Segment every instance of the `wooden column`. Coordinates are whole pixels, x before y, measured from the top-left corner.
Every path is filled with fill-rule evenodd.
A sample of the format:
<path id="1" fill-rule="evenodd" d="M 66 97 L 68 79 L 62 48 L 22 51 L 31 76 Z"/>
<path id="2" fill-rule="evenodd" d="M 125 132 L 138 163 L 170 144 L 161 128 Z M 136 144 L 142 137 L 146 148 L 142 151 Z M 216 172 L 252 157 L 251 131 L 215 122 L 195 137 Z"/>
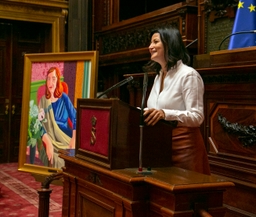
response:
<path id="1" fill-rule="evenodd" d="M 52 189 L 48 189 L 43 188 L 39 189 L 38 190 L 39 198 L 39 202 L 38 217 L 48 217 L 49 215 L 49 209 L 50 195 L 52 191 Z"/>
<path id="2" fill-rule="evenodd" d="M 92 37 L 92 1 L 90 0 L 82 0 L 84 1 L 76 0 L 69 0 L 69 13 L 68 24 L 69 22 L 68 29 L 68 51 L 82 51 L 91 50 L 92 48 L 92 43 L 91 45 Z"/>
<path id="3" fill-rule="evenodd" d="M 39 202 L 38 213 L 38 217 L 48 217 L 49 215 L 49 209 L 50 195 L 52 191 L 53 190 L 49 188 L 51 183 L 55 180 L 59 180 L 62 179 L 63 175 L 63 173 L 61 172 L 57 173 L 55 173 L 45 178 L 45 179 L 41 186 L 41 189 L 38 189 L 37 191 L 39 195 Z"/>

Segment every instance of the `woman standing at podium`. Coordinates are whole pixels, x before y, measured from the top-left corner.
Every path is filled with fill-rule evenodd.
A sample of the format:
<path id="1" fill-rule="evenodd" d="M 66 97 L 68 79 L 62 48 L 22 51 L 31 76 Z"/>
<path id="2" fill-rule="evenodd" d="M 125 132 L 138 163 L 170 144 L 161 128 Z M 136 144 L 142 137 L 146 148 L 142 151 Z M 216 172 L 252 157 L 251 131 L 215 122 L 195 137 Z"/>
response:
<path id="1" fill-rule="evenodd" d="M 147 125 L 155 125 L 161 119 L 168 121 L 178 121 L 177 127 L 173 129 L 172 142 L 172 161 L 174 166 L 190 170 L 209 175 L 210 173 L 208 158 L 204 142 L 200 130 L 200 126 L 204 119 L 204 109 L 203 104 L 204 84 L 200 75 L 196 70 L 189 66 L 190 58 L 187 52 L 178 28 L 171 27 L 169 28 L 162 28 L 155 30 L 151 34 L 151 42 L 149 47 L 149 51 L 151 55 L 151 61 L 145 66 L 145 70 L 150 71 L 155 71 L 157 74 L 155 78 L 154 83 L 147 102 L 147 107 L 144 113 L 144 120 Z"/>

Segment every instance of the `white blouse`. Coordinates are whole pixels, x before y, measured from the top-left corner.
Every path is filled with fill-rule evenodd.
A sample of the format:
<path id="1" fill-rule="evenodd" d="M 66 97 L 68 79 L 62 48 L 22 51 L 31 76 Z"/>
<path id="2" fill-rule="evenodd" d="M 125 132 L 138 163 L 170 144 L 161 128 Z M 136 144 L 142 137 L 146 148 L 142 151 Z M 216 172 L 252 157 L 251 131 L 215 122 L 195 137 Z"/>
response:
<path id="1" fill-rule="evenodd" d="M 204 84 L 202 79 L 199 73 L 194 69 L 182 63 L 181 60 L 177 62 L 177 67 L 172 68 L 168 71 L 164 80 L 164 84 L 162 92 L 160 92 L 161 82 L 162 77 L 163 73 L 161 71 L 155 78 L 154 83 L 147 102 L 147 107 L 149 108 L 162 109 L 165 114 L 165 120 L 169 121 L 174 120 L 178 120 L 178 126 L 195 127 L 199 127 L 204 119 L 204 108 L 203 104 Z"/>

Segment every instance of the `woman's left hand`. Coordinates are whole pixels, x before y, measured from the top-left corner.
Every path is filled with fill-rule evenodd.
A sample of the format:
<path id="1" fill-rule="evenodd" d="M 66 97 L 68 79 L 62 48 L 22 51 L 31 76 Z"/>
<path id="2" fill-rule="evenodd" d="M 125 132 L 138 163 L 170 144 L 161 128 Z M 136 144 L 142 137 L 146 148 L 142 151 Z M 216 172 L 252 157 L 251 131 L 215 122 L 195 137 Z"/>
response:
<path id="1" fill-rule="evenodd" d="M 144 121 L 147 125 L 152 126 L 153 126 L 160 120 L 165 118 L 165 114 L 163 110 L 159 110 L 153 108 L 145 110 L 144 114 L 143 114 L 145 118 Z"/>

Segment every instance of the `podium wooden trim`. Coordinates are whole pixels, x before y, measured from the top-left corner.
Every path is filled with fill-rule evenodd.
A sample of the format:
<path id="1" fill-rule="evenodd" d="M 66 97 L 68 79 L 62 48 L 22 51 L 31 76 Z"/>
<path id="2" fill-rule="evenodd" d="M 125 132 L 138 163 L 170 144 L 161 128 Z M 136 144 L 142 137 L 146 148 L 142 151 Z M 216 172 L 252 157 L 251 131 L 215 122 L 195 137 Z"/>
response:
<path id="1" fill-rule="evenodd" d="M 175 217 L 185 217 L 206 216 L 199 213 L 205 212 L 214 217 L 224 217 L 226 209 L 223 205 L 223 194 L 226 189 L 235 186 L 232 182 L 226 181 L 219 177 L 214 177 L 175 167 L 156 168 L 152 174 L 148 175 L 137 174 L 137 168 L 132 168 L 113 170 L 106 169 L 70 155 L 63 153 L 59 156 L 65 160 L 65 167 L 63 171 L 64 177 L 63 206 L 62 213 L 63 217 L 74 216 L 80 217 L 85 216 L 96 217 L 100 216 L 105 217 L 121 217 L 125 216 L 134 217 Z"/>
<path id="2" fill-rule="evenodd" d="M 223 205 L 223 193 L 226 188 L 234 186 L 231 182 L 226 181 L 221 178 L 206 175 L 171 166 L 171 141 L 173 125 L 168 122 L 160 121 L 153 127 L 144 126 L 143 133 L 143 165 L 152 167 L 151 173 L 138 173 L 139 159 L 139 139 L 140 110 L 117 99 L 79 99 L 77 105 L 77 143 L 74 155 L 71 151 L 60 152 L 60 157 L 66 162 L 63 171 L 64 184 L 62 217 L 75 216 L 80 217 L 85 216 L 96 217 L 100 216 L 105 217 L 149 217 L 185 217 L 206 216 L 201 213 L 217 217 L 224 217 L 226 209 Z M 90 143 L 91 135 L 90 129 L 97 134 L 94 143 Z M 91 146 L 99 146 L 102 150 Z M 110 137 L 105 137 L 108 133 Z M 102 138 L 98 138 L 101 134 Z"/>
<path id="3" fill-rule="evenodd" d="M 89 162 L 108 169 L 112 169 L 135 168 L 139 166 L 140 124 L 140 109 L 136 108 L 125 103 L 118 99 L 78 99 L 77 104 L 77 126 L 76 157 Z M 167 167 L 172 165 L 171 156 L 172 130 L 174 126 L 171 122 L 161 121 L 154 126 L 143 126 L 143 148 L 142 157 L 143 167 L 149 168 L 158 167 Z M 90 144 L 90 139 L 93 137 L 90 129 L 95 130 L 96 138 L 95 144 Z M 93 117 L 98 120 L 94 129 L 91 121 Z"/>
<path id="4" fill-rule="evenodd" d="M 239 48 L 230 50 L 226 50 L 214 51 L 207 54 L 202 54 L 194 56 L 193 67 L 197 70 L 202 70 L 208 69 L 219 68 L 223 67 L 232 70 L 232 68 L 250 66 L 255 66 L 255 64 L 256 46 L 251 46 L 253 47 Z"/>

